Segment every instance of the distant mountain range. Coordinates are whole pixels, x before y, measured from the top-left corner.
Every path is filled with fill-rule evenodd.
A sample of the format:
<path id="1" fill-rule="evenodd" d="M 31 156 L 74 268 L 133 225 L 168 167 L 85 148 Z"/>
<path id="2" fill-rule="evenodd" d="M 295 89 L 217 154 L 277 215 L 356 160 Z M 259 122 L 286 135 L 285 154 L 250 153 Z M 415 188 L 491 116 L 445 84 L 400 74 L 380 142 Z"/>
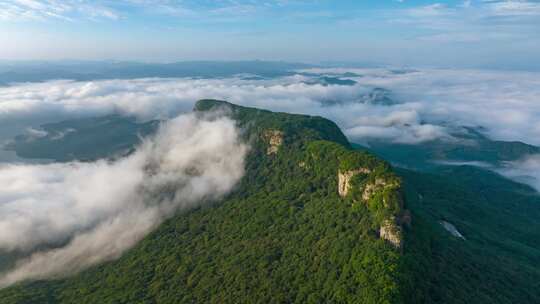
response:
<path id="1" fill-rule="evenodd" d="M 27 82 L 40 82 L 49 80 L 66 79 L 80 81 L 111 79 L 129 79 L 159 77 L 164 78 L 190 77 L 211 78 L 229 77 L 240 74 L 251 74 L 263 77 L 274 77 L 291 75 L 293 70 L 316 67 L 310 64 L 263 61 L 191 61 L 171 63 L 155 63 L 91 61 L 82 61 L 34 62 L 0 62 L 0 84 Z"/>

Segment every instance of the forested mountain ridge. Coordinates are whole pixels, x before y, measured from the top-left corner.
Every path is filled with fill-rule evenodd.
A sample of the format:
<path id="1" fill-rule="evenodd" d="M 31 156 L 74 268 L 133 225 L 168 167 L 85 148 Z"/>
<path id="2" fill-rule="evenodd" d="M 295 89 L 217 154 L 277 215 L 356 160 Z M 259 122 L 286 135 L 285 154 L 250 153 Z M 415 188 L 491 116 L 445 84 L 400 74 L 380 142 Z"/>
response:
<path id="1" fill-rule="evenodd" d="M 352 150 L 346 138 L 334 123 L 323 118 L 272 112 L 236 106 L 222 101 L 204 100 L 197 103 L 194 110 L 204 116 L 208 112 L 220 111 L 236 120 L 251 148 L 246 161 L 246 173 L 236 190 L 221 202 L 175 215 L 118 260 L 88 270 L 74 276 L 50 281 L 26 282 L 0 291 L 0 297 L 6 303 L 280 303 L 288 302 L 305 303 L 396 303 L 420 301 L 424 291 L 419 287 L 413 292 L 414 276 L 408 251 L 407 232 L 411 227 L 411 215 L 405 209 L 400 180 L 392 171 L 390 165 L 366 152 Z"/>
<path id="2" fill-rule="evenodd" d="M 197 114 L 211 119 L 216 115 L 227 115 L 237 122 L 244 140 L 251 148 L 246 161 L 245 175 L 235 190 L 220 202 L 177 214 L 159 227 L 119 259 L 68 277 L 42 281 L 23 282 L 0 291 L 0 303 L 381 303 L 539 303 L 540 272 L 537 266 L 540 261 L 540 197 L 535 190 L 485 169 L 471 166 L 430 166 L 428 171 L 394 168 L 373 155 L 387 156 L 395 163 L 422 164 L 430 160 L 397 146 L 381 150 L 375 145 L 368 154 L 365 148 L 350 144 L 336 125 L 325 118 L 273 112 L 237 106 L 223 101 L 201 100 L 194 106 Z M 76 159 L 89 161 L 117 156 L 122 151 L 133 149 L 137 138 L 156 123 L 133 123 L 122 118 L 110 116 L 96 119 L 63 122 L 43 128 L 50 136 L 42 138 L 46 143 L 70 146 L 68 150 L 56 149 L 55 159 Z M 52 139 L 59 132 L 71 128 L 91 134 L 101 132 L 104 126 L 111 126 L 111 136 L 124 141 L 103 149 L 92 138 L 105 142 L 98 136 L 90 136 L 88 141 L 78 141 L 68 135 L 58 139 Z M 500 154 L 505 151 L 487 144 L 479 147 Z M 38 157 L 48 150 L 35 150 Z"/>

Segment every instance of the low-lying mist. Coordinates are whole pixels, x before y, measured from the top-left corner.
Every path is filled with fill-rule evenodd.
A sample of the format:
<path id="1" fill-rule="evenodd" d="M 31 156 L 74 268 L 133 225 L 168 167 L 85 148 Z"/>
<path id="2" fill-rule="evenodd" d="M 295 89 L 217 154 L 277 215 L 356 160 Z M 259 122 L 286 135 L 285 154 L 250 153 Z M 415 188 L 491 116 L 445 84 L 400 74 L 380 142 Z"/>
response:
<path id="1" fill-rule="evenodd" d="M 529 185 L 540 193 L 540 154 L 532 154 L 516 160 L 503 162 L 497 165 L 479 161 L 439 161 L 435 162 L 443 165 L 460 166 L 464 165 L 477 167 L 493 171 L 505 177 L 521 183 Z"/>
<path id="2" fill-rule="evenodd" d="M 180 209 L 190 208 L 202 203 L 218 199 L 232 190 L 244 173 L 244 159 L 249 147 L 242 143 L 235 122 L 224 116 L 215 115 L 202 117 L 191 114 L 185 114 L 164 123 L 155 136 L 147 140 L 130 156 L 113 162 L 101 161 L 89 163 L 76 162 L 61 164 L 34 165 L 12 164 L 0 165 L 0 251 L 34 252 L 28 257 L 18 261 L 13 269 L 0 275 L 0 288 L 22 280 L 52 278 L 74 273 L 97 263 L 117 258 L 163 221 Z"/>
<path id="3" fill-rule="evenodd" d="M 294 76 L 255 80 L 238 77 L 215 79 L 193 79 L 189 78 L 114 80 L 84 82 L 64 81 L 53 81 L 44 83 L 18 84 L 0 88 L 0 134 L 12 125 L 26 122 L 35 126 L 41 122 L 84 116 L 97 116 L 115 113 L 136 116 L 143 120 L 173 117 L 192 108 L 195 100 L 209 98 L 222 99 L 233 103 L 279 111 L 323 116 L 336 122 L 352 142 L 375 139 L 411 144 L 447 137 L 452 133 L 452 127 L 480 127 L 492 139 L 509 141 L 516 140 L 540 146 L 540 73 L 472 70 L 441 70 L 431 69 L 400 71 L 384 69 L 313 69 L 300 72 Z M 379 88 L 389 90 L 392 103 L 369 103 L 369 95 Z M 337 75 L 343 79 L 354 80 L 354 85 L 329 85 L 319 82 L 322 75 Z"/>
<path id="4" fill-rule="evenodd" d="M 503 167 L 494 170 L 505 176 L 512 179 L 529 185 L 536 189 L 540 193 L 540 155 L 531 155 L 522 159 L 510 162 L 505 163 Z"/>

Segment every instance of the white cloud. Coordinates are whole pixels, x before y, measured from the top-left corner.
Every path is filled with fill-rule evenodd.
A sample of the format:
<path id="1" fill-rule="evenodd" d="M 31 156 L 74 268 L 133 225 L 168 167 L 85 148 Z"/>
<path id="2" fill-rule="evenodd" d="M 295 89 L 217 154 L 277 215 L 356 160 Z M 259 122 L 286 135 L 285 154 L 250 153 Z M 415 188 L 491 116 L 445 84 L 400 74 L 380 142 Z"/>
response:
<path id="1" fill-rule="evenodd" d="M 363 132 L 357 127 L 368 126 L 395 129 L 394 134 L 388 133 L 388 139 L 398 138 L 415 142 L 435 138 L 438 134 L 426 132 L 429 128 L 434 131 L 440 127 L 419 126 L 421 118 L 414 103 L 389 107 L 383 107 L 356 102 L 371 90 L 370 86 L 335 86 L 309 85 L 305 83 L 306 77 L 290 77 L 281 79 L 268 81 L 245 81 L 236 78 L 216 80 L 168 79 L 112 80 L 85 83 L 64 81 L 21 85 L 0 89 L 0 121 L 0 125 L 27 120 L 34 122 L 78 116 L 101 115 L 113 112 L 136 116 L 142 119 L 167 118 L 190 110 L 196 100 L 206 98 L 224 99 L 239 104 L 297 113 L 304 113 L 325 116 L 338 122 L 353 139 L 362 140 L 376 135 Z M 323 106 L 326 101 L 342 101 L 345 103 L 335 106 Z M 409 133 L 404 138 L 403 133 Z"/>
<path id="2" fill-rule="evenodd" d="M 459 70 L 424 70 L 413 73 L 394 75 L 376 70 L 349 70 L 365 76 L 357 80 L 365 85 L 376 86 L 390 89 L 399 101 L 404 103 L 393 107 L 382 107 L 385 114 L 398 109 L 403 112 L 405 109 L 416 112 L 419 121 L 437 125 L 484 127 L 492 138 L 507 141 L 517 140 L 536 145 L 540 145 L 540 73 L 501 71 Z M 406 123 L 411 124 L 410 120 Z M 346 70 L 337 70 L 341 72 Z"/>
<path id="3" fill-rule="evenodd" d="M 465 1 L 461 4 L 453 6 L 439 3 L 411 8 L 390 13 L 391 22 L 415 28 L 419 31 L 415 34 L 416 40 L 428 42 L 461 43 L 468 43 L 504 41 L 509 41 L 525 43 L 530 40 L 532 36 L 537 36 L 537 29 L 540 25 L 540 21 L 537 17 L 540 13 L 540 3 L 531 1 Z"/>
<path id="4" fill-rule="evenodd" d="M 95 116 L 116 112 L 127 115 L 135 115 L 142 119 L 167 118 L 190 110 L 196 100 L 206 98 L 222 99 L 239 104 L 281 111 L 324 116 L 337 122 L 352 141 L 361 141 L 378 136 L 395 141 L 417 142 L 445 136 L 448 127 L 461 126 L 484 127 L 493 139 L 522 141 L 540 146 L 540 73 L 466 70 L 423 70 L 412 73 L 398 74 L 382 69 L 334 69 L 330 70 L 311 70 L 315 72 L 340 72 L 351 71 L 363 76 L 355 79 L 360 83 L 352 86 L 305 85 L 306 77 L 289 77 L 265 81 L 243 80 L 237 78 L 221 79 L 149 79 L 84 82 L 57 81 L 38 84 L 24 84 L 0 88 L 0 127 L 23 121 L 32 122 L 34 126 L 40 122 L 80 116 Z M 375 86 L 392 90 L 392 97 L 401 103 L 388 106 L 357 102 Z M 322 105 L 328 101 L 342 101 L 333 105 Z"/>
<path id="5" fill-rule="evenodd" d="M 48 132 L 43 130 L 35 129 L 31 127 L 28 127 L 26 130 L 27 136 L 28 134 L 29 139 L 39 138 L 44 137 L 48 135 Z"/>
<path id="6" fill-rule="evenodd" d="M 250 1 L 219 1 L 203 3 L 196 1 L 143 0 L 96 1 L 82 0 L 6 0 L 0 3 L 0 20 L 40 20 L 55 19 L 67 21 L 72 21 L 80 19 L 101 20 L 117 20 L 121 18 L 119 11 L 123 10 L 127 14 L 134 10 L 142 10 L 153 15 L 167 15 L 177 17 L 191 18 L 199 21 L 203 19 L 209 21 L 218 19 L 222 21 L 227 20 L 220 18 L 235 17 L 249 17 L 256 13 L 273 8 L 277 8 L 289 5 L 291 1 L 268 1 L 261 3 Z"/>
<path id="7" fill-rule="evenodd" d="M 508 162 L 501 168 L 497 168 L 496 171 L 507 177 L 529 185 L 536 189 L 536 190 L 540 192 L 540 155 L 532 155 L 520 160 Z"/>
<path id="8" fill-rule="evenodd" d="M 89 19 L 93 20 L 102 19 L 116 20 L 120 18 L 119 14 L 112 8 L 95 1 L 75 1 L 71 0 L 67 1 L 49 0 L 7 0 L 0 3 L 0 20 L 9 21 L 17 21 L 36 20 L 43 21 L 53 19 L 67 21 L 73 21 L 77 19 Z"/>
<path id="9" fill-rule="evenodd" d="M 540 15 L 540 3 L 538 2 L 527 1 L 519 0 L 511 0 L 509 1 L 491 1 L 487 3 L 488 14 L 495 16 L 536 16 Z"/>
<path id="10" fill-rule="evenodd" d="M 132 156 L 111 163 L 106 162 L 35 165 L 1 165 L 0 170 L 0 250 L 9 251 L 17 250 L 24 252 L 38 250 L 29 257 L 17 262 L 16 268 L 0 276 L 0 286 L 5 286 L 21 280 L 47 278 L 70 274 L 100 262 L 116 258 L 177 210 L 187 208 L 220 198 L 232 189 L 242 176 L 247 148 L 240 140 L 239 131 L 230 119 L 220 116 L 201 118 L 190 114 L 179 116 L 162 126 L 155 137 L 143 143 Z M 42 249 L 44 245 L 55 249 Z"/>
<path id="11" fill-rule="evenodd" d="M 410 9 L 408 12 L 411 16 L 420 17 L 438 17 L 447 15 L 451 14 L 454 10 L 448 7 L 447 5 L 439 3 L 435 3 L 435 4 L 428 5 L 414 8 Z"/>
<path id="12" fill-rule="evenodd" d="M 530 186 L 540 192 L 540 155 L 530 155 L 518 160 L 505 162 L 497 166 L 485 162 L 475 161 L 436 161 L 437 164 L 456 166 L 474 166 L 494 171 L 510 179 Z"/>

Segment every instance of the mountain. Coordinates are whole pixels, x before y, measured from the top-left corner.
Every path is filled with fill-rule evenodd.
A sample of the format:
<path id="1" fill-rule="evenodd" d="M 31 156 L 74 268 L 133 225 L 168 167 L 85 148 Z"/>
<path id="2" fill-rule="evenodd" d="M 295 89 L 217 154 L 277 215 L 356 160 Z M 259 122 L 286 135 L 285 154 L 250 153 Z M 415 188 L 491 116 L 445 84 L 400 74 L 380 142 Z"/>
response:
<path id="1" fill-rule="evenodd" d="M 479 130 L 473 128 L 465 127 L 451 135 L 453 138 L 438 139 L 416 144 L 405 144 L 376 140 L 369 141 L 366 146 L 358 145 L 354 145 L 355 147 L 366 148 L 393 163 L 400 166 L 414 169 L 427 170 L 433 169 L 446 164 L 475 164 L 486 167 L 489 166 L 501 166 L 506 162 L 519 160 L 531 155 L 540 154 L 540 147 L 538 147 L 515 141 L 511 142 L 505 141 L 493 140 L 485 135 Z"/>
<path id="2" fill-rule="evenodd" d="M 197 103 L 195 110 L 200 113 L 224 108 L 238 123 L 251 147 L 246 166 L 246 174 L 237 189 L 223 201 L 209 207 L 203 207 L 179 214 L 166 222 L 118 260 L 93 268 L 71 277 L 49 281 L 27 282 L 0 291 L 4 303 L 203 303 L 294 302 L 301 303 L 340 302 L 391 303 L 404 301 L 412 282 L 407 264 L 405 235 L 410 219 L 401 194 L 401 182 L 387 163 L 365 152 L 352 150 L 346 138 L 334 123 L 323 118 L 272 112 L 242 107 L 214 100 L 204 100 Z"/>
<path id="3" fill-rule="evenodd" d="M 103 158 L 110 158 L 124 155 L 133 150 L 134 146 L 140 143 L 142 138 L 154 133 L 159 125 L 159 121 L 152 121 L 140 123 L 133 118 L 125 117 L 118 115 L 107 115 L 109 116 L 75 119 L 42 125 L 37 129 L 31 129 L 25 134 L 16 136 L 6 148 L 16 152 L 19 157 L 34 159 L 48 159 L 61 162 L 76 160 L 87 161 Z"/>
<path id="4" fill-rule="evenodd" d="M 306 75 L 315 77 L 319 77 L 318 78 L 310 81 L 305 82 L 305 83 L 310 84 L 319 84 L 324 86 L 335 85 L 352 86 L 356 84 L 357 84 L 357 82 L 353 80 L 349 79 L 343 79 L 338 77 L 328 76 L 321 76 L 308 73 L 304 74 Z"/>
<path id="5" fill-rule="evenodd" d="M 247 158 L 245 175 L 235 190 L 220 202 L 176 214 L 119 259 L 65 278 L 20 283 L 0 291 L 1 303 L 321 303 L 540 303 L 540 276 L 540 197 L 535 190 L 479 167 L 438 165 L 427 168 L 431 158 L 416 158 L 401 150 L 401 145 L 368 148 L 350 144 L 336 125 L 325 118 L 273 112 L 238 106 L 217 100 L 201 100 L 195 106 L 196 113 L 218 110 L 236 120 L 251 148 Z M 517 148 L 505 148 L 512 143 L 489 144 L 489 139 L 476 136 L 482 147 L 467 154 L 471 159 L 485 154 L 484 162 L 493 157 L 497 161 L 514 158 L 535 148 L 515 143 Z M 418 164 L 427 166 L 393 167 L 377 155 L 388 154 L 392 162 Z M 128 133 L 137 134 L 143 124 L 135 123 L 131 129 L 121 128 L 128 147 L 130 143 Z M 429 151 L 454 151 L 454 147 L 441 144 Z M 111 143 L 97 147 L 90 142 L 84 142 L 85 149 L 102 150 Z M 108 120 L 123 120 L 119 116 Z"/>
<path id="6" fill-rule="evenodd" d="M 0 62 L 0 83 L 39 82 L 51 80 L 66 79 L 81 81 L 112 79 L 129 79 L 159 77 L 166 78 L 192 77 L 211 78 L 229 77 L 241 74 L 250 74 L 265 77 L 274 77 L 285 76 L 294 74 L 293 70 L 310 68 L 316 66 L 310 64 L 267 61 L 189 61 L 170 63 L 153 63 L 94 61 L 67 61 L 45 62 L 34 61 L 24 62 Z"/>
<path id="7" fill-rule="evenodd" d="M 365 93 L 361 94 L 354 100 L 347 101 L 331 99 L 325 99 L 320 101 L 323 106 L 333 106 L 348 103 L 354 103 L 375 105 L 384 106 L 390 106 L 399 104 L 400 102 L 396 100 L 393 96 L 391 91 L 381 88 L 376 87 Z M 326 85 L 336 84 L 341 85 L 347 85 L 351 86 L 356 84 L 354 80 L 342 79 L 335 77 L 331 77 L 325 76 L 326 80 L 324 82 L 320 81 L 321 84 Z M 333 79 L 333 82 L 330 82 L 329 79 Z"/>

